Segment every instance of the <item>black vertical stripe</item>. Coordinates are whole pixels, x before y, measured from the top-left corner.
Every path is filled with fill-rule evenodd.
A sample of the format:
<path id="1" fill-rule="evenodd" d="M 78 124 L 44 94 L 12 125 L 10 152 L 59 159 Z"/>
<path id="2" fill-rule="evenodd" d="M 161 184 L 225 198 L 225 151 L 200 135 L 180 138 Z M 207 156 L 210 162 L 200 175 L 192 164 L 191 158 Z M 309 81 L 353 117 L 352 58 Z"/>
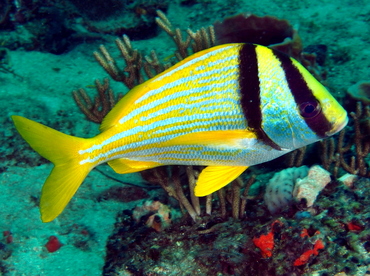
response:
<path id="1" fill-rule="evenodd" d="M 312 91 L 308 86 L 306 81 L 296 66 L 294 66 L 291 58 L 285 54 L 281 52 L 273 50 L 273 54 L 277 57 L 280 62 L 285 74 L 288 85 L 297 105 L 300 106 L 305 103 L 310 102 L 318 102 Z M 317 116 L 311 118 L 307 118 L 303 117 L 308 126 L 321 138 L 326 137 L 325 133 L 333 128 L 332 126 L 323 113 L 324 112 L 320 112 Z"/>
<path id="2" fill-rule="evenodd" d="M 239 80 L 241 99 L 241 106 L 248 125 L 248 128 L 256 134 L 258 139 L 264 143 L 278 150 L 282 150 L 279 146 L 269 138 L 262 128 L 262 114 L 261 110 L 260 87 L 260 82 L 258 72 L 258 62 L 256 50 L 257 45 L 249 44 L 244 44 L 241 48 L 239 54 Z"/>

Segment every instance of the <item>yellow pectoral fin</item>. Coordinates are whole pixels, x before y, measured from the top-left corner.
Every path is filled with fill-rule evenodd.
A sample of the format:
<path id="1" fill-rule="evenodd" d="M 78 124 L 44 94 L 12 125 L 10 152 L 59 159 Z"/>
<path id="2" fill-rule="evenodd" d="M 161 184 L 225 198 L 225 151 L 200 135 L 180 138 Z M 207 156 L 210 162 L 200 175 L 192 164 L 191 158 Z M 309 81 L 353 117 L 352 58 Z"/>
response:
<path id="1" fill-rule="evenodd" d="M 244 172 L 248 167 L 246 166 L 208 166 L 200 174 L 196 184 L 195 191 L 195 196 L 199 197 L 208 195 L 220 189 L 228 184 L 234 180 Z"/>
<path id="2" fill-rule="evenodd" d="M 257 142 L 257 138 L 256 134 L 250 131 L 246 130 L 223 130 L 219 131 L 209 131 L 195 132 L 183 135 L 170 140 L 162 145 L 160 146 L 183 145 L 200 145 L 198 144 L 207 145 L 213 145 L 245 149 L 246 148 L 252 146 Z"/>
<path id="3" fill-rule="evenodd" d="M 136 172 L 145 170 L 160 166 L 163 164 L 155 162 L 150 162 L 138 161 L 122 158 L 119 159 L 116 159 L 108 162 L 108 164 L 116 173 L 123 174 Z"/>

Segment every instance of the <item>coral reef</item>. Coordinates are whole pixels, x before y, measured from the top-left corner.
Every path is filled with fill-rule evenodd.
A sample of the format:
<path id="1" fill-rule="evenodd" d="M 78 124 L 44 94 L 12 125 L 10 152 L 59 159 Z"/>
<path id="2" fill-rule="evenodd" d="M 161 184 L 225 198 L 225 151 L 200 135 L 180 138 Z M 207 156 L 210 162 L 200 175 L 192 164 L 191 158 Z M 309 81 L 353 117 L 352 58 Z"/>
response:
<path id="1" fill-rule="evenodd" d="M 369 103 L 365 99 L 353 97 L 347 109 L 351 112 L 349 127 L 338 136 L 322 142 L 320 148 L 313 146 L 295 151 L 287 157 L 287 166 L 297 166 L 321 163 L 316 156 L 321 156 L 322 166 L 337 178 L 326 186 L 309 209 L 310 201 L 293 203 L 292 184 L 281 186 L 279 204 L 289 204 L 277 206 L 284 212 L 271 212 L 264 204 L 272 199 L 271 194 L 263 200 L 261 196 L 272 170 L 286 165 L 272 163 L 257 166 L 226 188 L 203 199 L 193 197 L 194 184 L 202 167 L 164 167 L 143 172 L 143 178 L 163 191 L 159 202 L 147 191 L 148 187 L 113 187 L 95 195 L 100 205 L 104 205 L 106 200 L 129 202 L 133 200 L 152 198 L 147 211 L 142 203 L 135 209 L 117 214 L 115 229 L 109 239 L 103 275 L 227 275 L 364 275 L 370 264 L 370 213 L 369 209 L 370 173 L 370 119 Z M 78 44 L 96 40 L 104 41 L 107 36 L 127 34 L 115 42 L 124 59 L 116 61 L 104 46 L 94 53 L 95 58 L 113 80 L 123 83 L 128 89 L 154 76 L 190 54 L 222 42 L 223 36 L 231 38 L 230 42 L 238 42 L 237 37 L 242 34 L 240 41 L 265 44 L 294 56 L 319 78 L 324 79 L 325 74 L 320 67 L 325 63 L 326 45 L 314 45 L 304 48 L 297 32 L 288 21 L 268 16 L 240 15 L 228 23 L 216 23 L 195 32 L 174 27 L 163 12 L 155 13 L 158 8 L 166 11 L 169 1 L 94 1 L 90 0 L 20 1 L 2 0 L 0 6 L 0 43 L 4 47 L 0 49 L 0 71 L 23 79 L 12 71 L 8 49 L 40 50 L 56 54 L 65 53 Z M 91 121 L 99 124 L 121 96 L 111 90 L 108 79 L 95 81 L 96 96 L 89 97 L 87 89 L 74 90 L 73 96 L 82 113 Z M 42 158 L 30 152 L 14 133 L 7 119 L 3 119 L 1 134 L 4 138 L 4 151 L 1 158 L 0 174 L 9 165 L 33 167 L 45 162 Z M 176 43 L 176 51 L 163 60 L 159 59 L 155 51 L 145 54 L 132 47 L 129 37 L 133 39 L 147 38 L 157 34 L 159 30 L 164 30 Z M 97 240 L 96 233 L 81 225 L 65 226 L 61 220 L 64 233 L 57 233 L 58 237 L 72 232 L 73 241 L 61 250 L 74 246 L 83 251 L 92 251 L 90 245 Z M 14 244 L 12 230 L 3 232 L 3 238 L 0 243 L 0 274 L 8 274 L 3 263 L 13 254 Z M 52 235 L 46 249 L 43 247 L 46 240 L 41 241 L 44 254 L 58 256 L 47 252 L 57 251 L 61 243 Z M 362 93 L 370 86 L 367 82 L 357 84 L 347 90 Z M 335 51 L 333 59 L 348 60 L 349 53 Z M 189 214 L 175 220 L 173 213 L 178 207 Z M 225 25 L 237 26 L 237 33 L 223 34 Z M 207 5 L 209 1 L 184 0 L 183 5 L 198 3 Z M 30 117 L 40 116 L 37 111 L 32 115 L 25 109 L 23 114 Z M 67 114 L 61 124 L 72 124 Z M 52 117 L 46 124 L 56 126 Z M 6 103 L 18 106 L 15 99 Z M 294 182 L 279 177 L 279 182 Z M 46 110 L 42 104 L 35 110 Z M 339 178 L 345 171 L 351 174 Z M 245 39 L 245 32 L 253 38 Z M 17 148 L 14 144 L 24 145 Z M 200 13 L 194 12 L 193 17 Z"/>
<path id="2" fill-rule="evenodd" d="M 267 184 L 264 196 L 265 203 L 271 214 L 276 214 L 288 210 L 293 203 L 300 203 L 304 200 L 303 208 L 311 207 L 319 194 L 331 180 L 330 173 L 320 167 L 320 166 L 316 165 L 309 168 L 307 166 L 288 168 L 274 174 Z"/>
<path id="3" fill-rule="evenodd" d="M 138 222 L 144 218 L 146 226 L 150 227 L 159 232 L 170 226 L 173 215 L 170 208 L 166 205 L 157 200 L 155 201 L 150 200 L 144 202 L 141 206 L 137 206 L 133 211 L 132 217 Z"/>
<path id="4" fill-rule="evenodd" d="M 118 214 L 115 230 L 108 241 L 106 261 L 103 271 L 104 275 L 115 275 L 120 272 L 131 273 L 135 275 L 177 275 L 185 271 L 191 275 L 305 275 L 334 275 L 340 271 L 352 276 L 365 270 L 370 263 L 369 224 L 370 179 L 362 178 L 354 184 L 352 188 L 333 182 L 327 185 L 315 202 L 312 212 L 302 216 L 305 209 L 296 210 L 288 215 L 276 217 L 270 215 L 261 198 L 250 200 L 247 206 L 245 220 L 226 219 L 216 216 L 210 216 L 208 222 L 195 225 L 184 217 L 178 221 L 174 221 L 169 228 L 159 232 L 136 223 L 129 211 Z"/>

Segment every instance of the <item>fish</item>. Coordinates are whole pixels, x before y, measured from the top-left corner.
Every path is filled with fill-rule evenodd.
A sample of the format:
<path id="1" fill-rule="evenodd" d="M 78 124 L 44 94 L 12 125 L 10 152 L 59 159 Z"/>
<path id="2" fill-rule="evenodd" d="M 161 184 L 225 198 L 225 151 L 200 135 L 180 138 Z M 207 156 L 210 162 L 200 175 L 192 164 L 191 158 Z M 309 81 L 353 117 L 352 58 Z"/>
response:
<path id="1" fill-rule="evenodd" d="M 79 138 L 68 135 L 21 116 L 13 115 L 12 119 L 18 132 L 31 147 L 42 156 L 52 162 L 54 166 L 42 189 L 40 203 L 41 221 L 50 222 L 60 215 L 88 174 L 95 167 L 106 162 L 118 174 L 132 173 L 166 165 L 193 165 L 206 166 L 199 175 L 194 192 L 199 197 L 208 195 L 222 188 L 240 176 L 248 167 L 269 161 L 294 150 L 333 135 L 345 127 L 348 121 L 347 112 L 321 83 L 317 80 L 296 60 L 280 52 L 264 46 L 253 44 L 236 43 L 216 46 L 193 54 L 151 79 L 131 89 L 113 108 L 104 119 L 100 127 L 100 133 L 93 138 Z"/>

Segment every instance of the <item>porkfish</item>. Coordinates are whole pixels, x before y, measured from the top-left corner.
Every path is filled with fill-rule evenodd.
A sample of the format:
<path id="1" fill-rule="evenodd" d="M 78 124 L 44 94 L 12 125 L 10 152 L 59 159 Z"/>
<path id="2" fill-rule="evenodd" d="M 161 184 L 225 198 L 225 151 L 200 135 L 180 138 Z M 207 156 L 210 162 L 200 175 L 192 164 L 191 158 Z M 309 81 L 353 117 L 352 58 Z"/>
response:
<path id="1" fill-rule="evenodd" d="M 198 165 L 207 166 L 200 174 L 195 189 L 195 196 L 205 196 L 223 187 L 235 179 L 250 166 L 271 160 L 296 149 L 337 133 L 346 125 L 348 120 L 347 113 L 331 94 L 297 61 L 282 53 L 259 45 L 238 43 L 220 45 L 194 54 L 153 78 L 135 87 L 127 93 L 105 117 L 100 127 L 101 133 L 92 138 L 85 139 L 70 136 L 20 116 L 12 116 L 15 126 L 20 134 L 34 150 L 55 164 L 42 189 L 40 204 L 41 220 L 49 223 L 61 213 L 91 170 L 100 164 L 107 163 L 119 174 L 131 173 L 165 165 Z"/>

